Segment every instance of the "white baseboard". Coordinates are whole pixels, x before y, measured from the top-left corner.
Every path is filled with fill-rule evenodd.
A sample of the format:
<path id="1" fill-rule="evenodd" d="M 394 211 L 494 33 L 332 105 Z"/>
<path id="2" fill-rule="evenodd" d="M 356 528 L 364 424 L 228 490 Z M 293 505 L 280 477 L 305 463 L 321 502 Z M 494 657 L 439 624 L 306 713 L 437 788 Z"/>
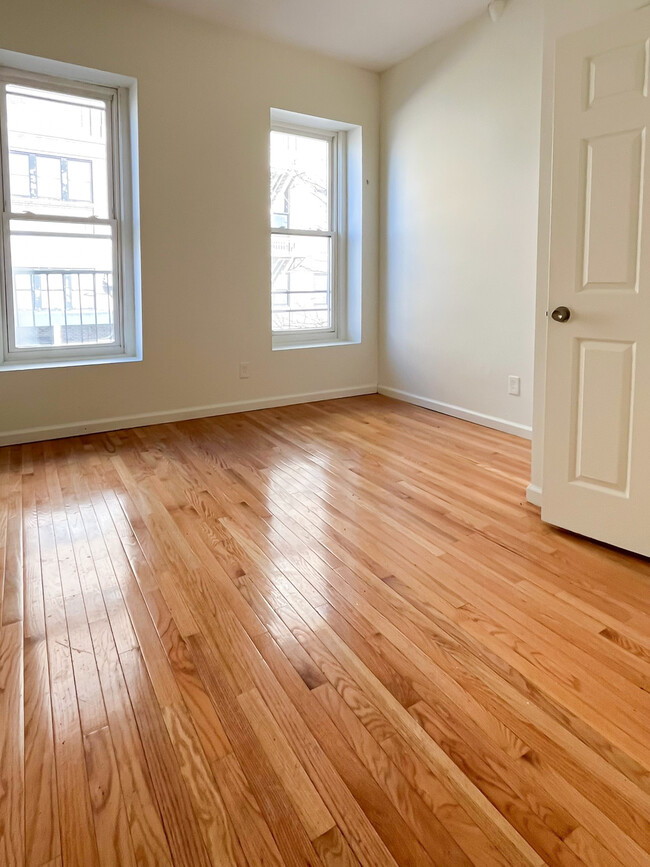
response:
<path id="1" fill-rule="evenodd" d="M 91 420 L 59 425 L 29 428 L 0 433 L 0 446 L 68 437 L 94 433 L 222 415 L 268 408 L 378 393 L 376 384 L 345 388 L 241 401 L 211 405 L 117 417 Z"/>
<path id="2" fill-rule="evenodd" d="M 532 504 L 541 508 L 542 504 L 542 489 L 538 486 L 531 483 L 528 486 L 526 490 L 526 498 L 528 502 Z"/>
<path id="3" fill-rule="evenodd" d="M 532 427 L 510 422 L 506 420 L 416 395 L 400 390 L 379 385 L 377 389 L 379 393 L 392 398 L 413 404 L 438 412 L 527 439 L 532 439 Z"/>

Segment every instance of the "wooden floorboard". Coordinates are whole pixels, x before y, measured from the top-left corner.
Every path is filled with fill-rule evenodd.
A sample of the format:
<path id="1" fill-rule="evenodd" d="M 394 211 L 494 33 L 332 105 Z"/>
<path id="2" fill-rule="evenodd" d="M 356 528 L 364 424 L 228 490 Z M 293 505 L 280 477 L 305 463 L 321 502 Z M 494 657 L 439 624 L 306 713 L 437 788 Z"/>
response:
<path id="1" fill-rule="evenodd" d="M 650 562 L 551 528 L 525 500 L 530 455 L 527 441 L 374 395 L 0 449 L 0 864 L 34 867 L 166 867 L 301 867 L 455 867 L 518 867 L 547 864 L 568 867 L 650 867 Z"/>

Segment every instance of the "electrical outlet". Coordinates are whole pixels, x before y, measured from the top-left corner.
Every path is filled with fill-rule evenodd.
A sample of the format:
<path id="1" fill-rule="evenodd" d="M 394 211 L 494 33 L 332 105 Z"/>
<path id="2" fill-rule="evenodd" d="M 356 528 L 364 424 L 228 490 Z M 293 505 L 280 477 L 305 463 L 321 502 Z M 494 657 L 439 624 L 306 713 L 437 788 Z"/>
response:
<path id="1" fill-rule="evenodd" d="M 250 378 L 250 369 L 251 365 L 250 362 L 240 362 L 239 367 L 239 379 L 245 379 Z"/>
<path id="2" fill-rule="evenodd" d="M 508 394 L 515 396 L 520 396 L 521 388 L 520 377 L 516 376 L 508 376 Z"/>

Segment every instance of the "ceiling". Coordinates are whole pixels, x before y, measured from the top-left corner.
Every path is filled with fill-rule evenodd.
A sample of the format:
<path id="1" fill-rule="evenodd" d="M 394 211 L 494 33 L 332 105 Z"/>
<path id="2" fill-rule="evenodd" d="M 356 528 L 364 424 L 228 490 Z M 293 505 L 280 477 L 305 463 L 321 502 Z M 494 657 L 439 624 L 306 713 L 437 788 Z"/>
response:
<path id="1" fill-rule="evenodd" d="M 396 63 L 487 9 L 488 0 L 148 0 L 148 2 L 169 7 L 232 27 L 341 58 L 362 67 L 380 71 Z"/>

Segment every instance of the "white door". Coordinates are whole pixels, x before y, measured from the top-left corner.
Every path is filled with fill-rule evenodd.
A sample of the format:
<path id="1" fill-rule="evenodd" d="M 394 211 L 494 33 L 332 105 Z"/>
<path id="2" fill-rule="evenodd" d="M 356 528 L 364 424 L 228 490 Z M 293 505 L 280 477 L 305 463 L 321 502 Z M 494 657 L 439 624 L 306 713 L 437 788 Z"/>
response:
<path id="1" fill-rule="evenodd" d="M 550 281 L 542 518 L 547 522 L 635 552 L 650 555 L 650 173 L 648 163 L 650 112 L 650 6 L 559 41 L 557 50 Z"/>

